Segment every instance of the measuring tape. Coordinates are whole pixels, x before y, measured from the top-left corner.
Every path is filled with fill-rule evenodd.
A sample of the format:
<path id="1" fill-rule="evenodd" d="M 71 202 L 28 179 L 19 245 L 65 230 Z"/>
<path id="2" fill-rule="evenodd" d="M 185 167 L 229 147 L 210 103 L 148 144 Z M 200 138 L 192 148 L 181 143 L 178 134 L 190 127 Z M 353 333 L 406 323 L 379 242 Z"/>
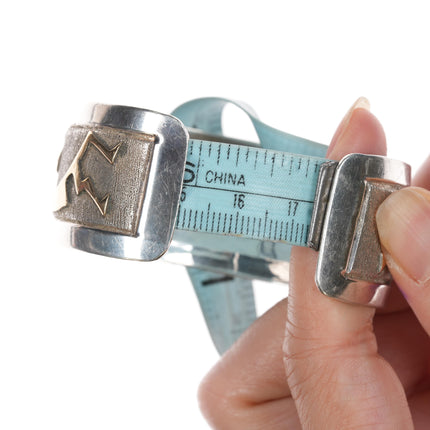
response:
<path id="1" fill-rule="evenodd" d="M 95 105 L 90 123 L 70 127 L 59 163 L 58 201 L 55 214 L 59 219 L 80 225 L 71 229 L 71 243 L 75 248 L 112 257 L 152 261 L 166 253 L 165 259 L 186 265 L 217 350 L 222 354 L 256 317 L 252 278 L 288 281 L 288 262 L 292 246 L 309 246 L 320 250 L 316 276 L 317 285 L 324 294 L 355 303 L 376 305 L 381 303 L 382 289 L 359 281 L 363 280 L 378 284 L 389 283 L 389 274 L 384 266 L 374 221 L 377 206 L 387 195 L 410 181 L 410 169 L 402 163 L 381 157 L 352 154 L 338 163 L 325 160 L 326 146 L 277 130 L 261 122 L 248 106 L 222 98 L 202 98 L 180 105 L 171 116 L 151 111 L 121 106 Z M 227 138 L 222 133 L 222 112 L 227 103 L 233 103 L 248 115 L 258 136 L 258 144 Z"/>
<path id="2" fill-rule="evenodd" d="M 326 146 L 275 129 L 260 121 L 252 110 L 244 104 L 221 98 L 202 98 L 185 103 L 174 110 L 172 114 L 182 120 L 186 125 L 216 136 L 222 136 L 222 112 L 227 104 L 232 103 L 240 109 L 249 117 L 259 138 L 258 146 L 241 145 L 224 142 L 229 138 L 223 138 L 221 142 L 215 142 L 191 139 L 188 148 L 180 205 L 176 225 L 177 229 L 229 235 L 237 237 L 272 241 L 305 246 L 310 226 L 319 168 L 325 161 Z"/>
<path id="3" fill-rule="evenodd" d="M 327 160 L 314 157 L 293 155 L 267 149 L 255 148 L 237 145 L 190 140 L 180 202 L 176 224 L 176 229 L 236 236 L 253 239 L 276 241 L 302 246 L 306 246 L 313 208 L 316 187 L 320 165 Z"/>
<path id="4" fill-rule="evenodd" d="M 306 246 L 309 232 L 320 166 L 327 161 L 324 157 L 327 147 L 323 145 L 277 130 L 261 122 L 249 107 L 241 103 L 219 98 L 205 98 L 191 101 L 177 108 L 172 114 L 182 120 L 186 125 L 214 135 L 222 135 L 222 112 L 227 103 L 232 103 L 249 117 L 260 140 L 258 146 L 231 143 L 219 142 L 191 139 L 188 148 L 180 203 L 175 228 L 181 230 L 231 236 L 236 238 L 229 243 L 229 250 L 239 250 L 259 258 L 268 257 L 261 252 L 268 241 L 277 243 L 278 251 L 276 257 L 288 261 L 292 245 Z M 214 344 L 220 354 L 229 348 L 240 335 L 256 319 L 256 314 L 252 281 L 235 276 L 228 276 L 189 267 L 187 270 L 195 290 Z M 253 238 L 253 242 L 244 240 Z"/>

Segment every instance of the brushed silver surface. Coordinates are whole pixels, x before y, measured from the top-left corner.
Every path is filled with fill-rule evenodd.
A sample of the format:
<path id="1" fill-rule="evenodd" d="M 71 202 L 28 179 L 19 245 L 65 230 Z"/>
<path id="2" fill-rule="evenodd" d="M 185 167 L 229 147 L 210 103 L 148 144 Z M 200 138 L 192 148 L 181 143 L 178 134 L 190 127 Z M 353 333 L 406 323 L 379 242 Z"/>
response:
<path id="1" fill-rule="evenodd" d="M 359 281 L 364 280 L 378 284 L 391 283 L 392 277 L 387 267 L 378 238 L 378 234 L 375 216 L 377 210 L 382 202 L 393 192 L 404 187 L 400 184 L 372 179 L 365 179 L 365 190 L 357 219 L 356 226 L 349 251 L 348 260 L 343 274 L 347 279 Z"/>
<path id="2" fill-rule="evenodd" d="M 57 209 L 54 213 L 60 220 L 112 232 L 136 236 L 154 147 L 154 135 L 114 129 L 109 127 L 92 124 L 90 125 L 77 125 L 70 127 L 67 133 L 65 145 L 60 157 L 58 168 L 59 175 Z"/>

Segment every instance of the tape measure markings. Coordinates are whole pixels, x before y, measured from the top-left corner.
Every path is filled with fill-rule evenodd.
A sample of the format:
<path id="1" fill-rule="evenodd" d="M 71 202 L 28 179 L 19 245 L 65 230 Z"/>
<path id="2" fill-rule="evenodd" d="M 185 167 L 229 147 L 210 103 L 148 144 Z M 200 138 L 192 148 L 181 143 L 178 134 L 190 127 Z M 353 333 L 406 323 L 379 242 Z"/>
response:
<path id="1" fill-rule="evenodd" d="M 268 149 L 192 139 L 189 145 L 180 204 L 178 212 L 176 226 L 186 230 L 240 236 L 263 240 L 281 241 L 301 245 L 306 245 L 319 167 L 325 161 L 316 157 L 290 154 Z"/>
<path id="2" fill-rule="evenodd" d="M 184 230 L 197 231 L 203 231 L 209 233 L 240 235 L 245 237 L 287 242 L 290 243 L 305 243 L 310 228 L 309 224 L 297 222 L 292 218 L 291 224 L 287 221 L 284 228 L 284 221 L 268 217 L 268 210 L 265 211 L 264 222 L 262 217 L 254 217 L 242 215 L 237 212 L 234 214 L 218 211 L 214 211 L 205 217 L 204 211 L 188 208 L 179 208 L 176 226 Z M 246 218 L 246 233 L 244 230 L 244 224 Z M 206 227 L 202 228 L 205 221 Z M 239 216 L 242 221 L 239 223 Z M 210 208 L 208 203 L 208 213 Z M 207 227 L 210 223 L 210 228 Z"/>

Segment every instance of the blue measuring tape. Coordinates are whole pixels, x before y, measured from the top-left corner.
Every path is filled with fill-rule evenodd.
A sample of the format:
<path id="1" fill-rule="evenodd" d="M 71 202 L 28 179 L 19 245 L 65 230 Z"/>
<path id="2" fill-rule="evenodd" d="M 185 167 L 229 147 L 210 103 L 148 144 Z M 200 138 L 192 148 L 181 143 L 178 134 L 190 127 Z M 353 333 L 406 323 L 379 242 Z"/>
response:
<path id="1" fill-rule="evenodd" d="M 258 146 L 254 147 L 191 139 L 189 143 L 182 193 L 175 229 L 234 236 L 235 240 L 232 245 L 238 247 L 240 238 L 250 238 L 259 241 L 274 241 L 283 247 L 283 257 L 287 261 L 292 245 L 306 246 L 311 220 L 320 165 L 327 161 L 324 156 L 328 147 L 278 130 L 261 122 L 250 108 L 243 104 L 220 98 L 204 98 L 191 101 L 178 107 L 171 114 L 182 120 L 185 125 L 212 134 L 222 136 L 222 113 L 227 104 L 232 103 L 242 110 L 250 118 L 260 141 Z M 240 335 L 256 318 L 252 281 L 235 276 L 228 276 L 188 267 L 188 273 L 194 287 L 213 341 L 220 355 L 229 348 Z M 257 251 L 252 255 L 263 257 Z"/>

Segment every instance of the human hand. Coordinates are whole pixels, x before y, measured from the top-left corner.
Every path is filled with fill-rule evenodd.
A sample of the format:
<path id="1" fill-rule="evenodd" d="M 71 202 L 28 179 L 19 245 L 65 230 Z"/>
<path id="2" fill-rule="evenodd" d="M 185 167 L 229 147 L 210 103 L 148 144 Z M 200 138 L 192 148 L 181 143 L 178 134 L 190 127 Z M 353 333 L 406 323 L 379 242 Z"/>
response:
<path id="1" fill-rule="evenodd" d="M 404 189 L 393 194 L 380 207 L 377 214 L 378 231 L 390 271 L 403 294 L 394 285 L 386 307 L 377 313 L 372 308 L 347 304 L 325 297 L 317 291 L 314 281 L 317 252 L 304 248 L 294 248 L 291 260 L 289 297 L 276 305 L 262 316 L 248 329 L 205 378 L 200 387 L 199 396 L 202 412 L 213 427 L 219 429 L 349 429 L 354 428 L 389 429 L 430 429 L 430 190 L 430 157 L 413 180 L 415 188 Z M 351 152 L 385 155 L 386 151 L 384 131 L 376 118 L 370 113 L 365 99 L 359 99 L 344 118 L 334 136 L 327 155 L 331 159 L 338 159 Z"/>

